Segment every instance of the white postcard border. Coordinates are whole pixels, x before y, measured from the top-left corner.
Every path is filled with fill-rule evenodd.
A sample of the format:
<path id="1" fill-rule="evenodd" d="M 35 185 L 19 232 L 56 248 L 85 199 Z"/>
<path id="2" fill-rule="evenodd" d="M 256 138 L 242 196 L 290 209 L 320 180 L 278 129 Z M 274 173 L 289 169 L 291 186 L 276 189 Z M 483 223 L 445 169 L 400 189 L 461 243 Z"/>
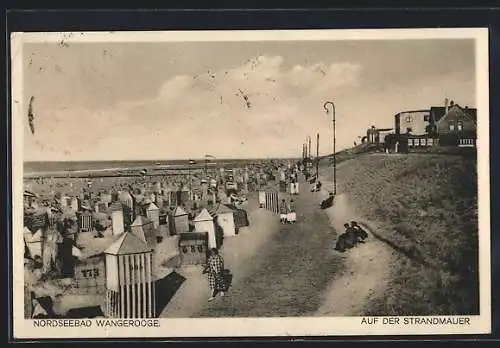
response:
<path id="1" fill-rule="evenodd" d="M 180 337 L 286 336 L 370 335 L 474 334 L 491 333 L 490 205 L 489 152 L 489 99 L 488 28 L 449 28 L 443 29 L 314 30 L 230 31 L 120 32 L 50 33 L 12 33 L 11 38 L 12 87 L 12 192 L 13 230 L 19 233 L 12 233 L 13 267 L 13 324 L 14 338 L 23 339 L 65 338 Z M 351 317 L 251 318 L 189 319 L 153 319 L 142 322 L 153 327 L 126 328 L 122 327 L 97 327 L 97 320 L 87 320 L 91 327 L 36 327 L 37 320 L 24 320 L 23 279 L 20 274 L 24 274 L 22 259 L 23 249 L 22 237 L 23 215 L 23 123 L 24 115 L 22 45 L 28 42 L 51 42 L 63 40 L 67 42 L 144 42 L 189 41 L 193 42 L 212 41 L 264 41 L 331 40 L 378 40 L 461 39 L 476 39 L 476 85 L 478 120 L 478 148 L 479 218 L 480 315 L 461 317 L 470 320 L 470 325 L 404 325 L 404 317 L 400 317 L 400 324 L 384 324 L 381 316 L 377 324 L 362 324 L 362 318 Z"/>

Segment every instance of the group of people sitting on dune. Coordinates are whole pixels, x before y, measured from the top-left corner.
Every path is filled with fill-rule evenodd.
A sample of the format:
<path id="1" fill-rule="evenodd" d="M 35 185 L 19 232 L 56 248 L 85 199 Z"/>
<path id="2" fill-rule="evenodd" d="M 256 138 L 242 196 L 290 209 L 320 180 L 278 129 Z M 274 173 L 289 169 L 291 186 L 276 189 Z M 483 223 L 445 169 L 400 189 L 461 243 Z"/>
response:
<path id="1" fill-rule="evenodd" d="M 368 237 L 368 233 L 355 221 L 351 221 L 351 224 L 347 223 L 344 224 L 345 232 L 339 236 L 338 240 L 336 244 L 335 250 L 343 252 L 347 249 L 353 248 L 356 244 L 360 243 L 364 243 L 365 239 Z"/>

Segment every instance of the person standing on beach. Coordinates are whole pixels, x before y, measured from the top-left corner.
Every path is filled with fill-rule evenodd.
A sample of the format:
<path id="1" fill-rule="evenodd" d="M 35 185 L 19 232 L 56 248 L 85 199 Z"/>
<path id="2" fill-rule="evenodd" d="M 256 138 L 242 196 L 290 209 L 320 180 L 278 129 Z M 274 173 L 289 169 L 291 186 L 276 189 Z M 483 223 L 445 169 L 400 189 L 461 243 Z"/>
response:
<path id="1" fill-rule="evenodd" d="M 208 301 L 214 300 L 217 295 L 224 296 L 224 292 L 226 287 L 224 276 L 224 260 L 215 247 L 210 250 L 210 256 L 209 256 L 206 268 L 206 273 L 208 273 L 208 277 L 209 285 L 212 290 L 212 294 Z"/>

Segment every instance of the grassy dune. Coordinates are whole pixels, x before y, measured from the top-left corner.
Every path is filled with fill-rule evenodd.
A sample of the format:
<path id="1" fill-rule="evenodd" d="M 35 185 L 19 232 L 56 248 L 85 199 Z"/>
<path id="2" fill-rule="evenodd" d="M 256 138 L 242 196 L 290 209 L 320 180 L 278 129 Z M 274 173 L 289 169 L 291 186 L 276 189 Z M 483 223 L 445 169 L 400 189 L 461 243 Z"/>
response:
<path id="1" fill-rule="evenodd" d="M 478 232 L 476 159 L 469 157 L 426 154 L 398 155 L 373 154 L 359 156 L 339 168 L 339 192 L 347 192 L 352 203 L 358 208 L 365 218 L 377 226 L 377 237 L 393 248 L 395 257 L 393 264 L 387 265 L 392 271 L 391 283 L 383 298 L 373 298 L 367 315 L 387 314 L 396 315 L 479 314 L 478 277 Z"/>

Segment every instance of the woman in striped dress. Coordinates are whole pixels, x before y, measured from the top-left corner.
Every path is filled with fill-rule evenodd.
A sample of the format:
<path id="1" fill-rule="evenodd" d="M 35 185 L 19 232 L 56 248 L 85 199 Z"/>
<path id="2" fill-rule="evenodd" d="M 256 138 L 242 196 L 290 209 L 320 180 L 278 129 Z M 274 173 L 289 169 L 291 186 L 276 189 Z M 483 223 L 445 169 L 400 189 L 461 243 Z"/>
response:
<path id="1" fill-rule="evenodd" d="M 208 301 L 214 300 L 217 295 L 224 296 L 224 292 L 226 287 L 224 276 L 224 260 L 219 254 L 217 249 L 213 248 L 210 251 L 210 255 L 208 259 L 207 265 L 207 269 L 209 285 L 212 290 L 212 294 Z"/>

